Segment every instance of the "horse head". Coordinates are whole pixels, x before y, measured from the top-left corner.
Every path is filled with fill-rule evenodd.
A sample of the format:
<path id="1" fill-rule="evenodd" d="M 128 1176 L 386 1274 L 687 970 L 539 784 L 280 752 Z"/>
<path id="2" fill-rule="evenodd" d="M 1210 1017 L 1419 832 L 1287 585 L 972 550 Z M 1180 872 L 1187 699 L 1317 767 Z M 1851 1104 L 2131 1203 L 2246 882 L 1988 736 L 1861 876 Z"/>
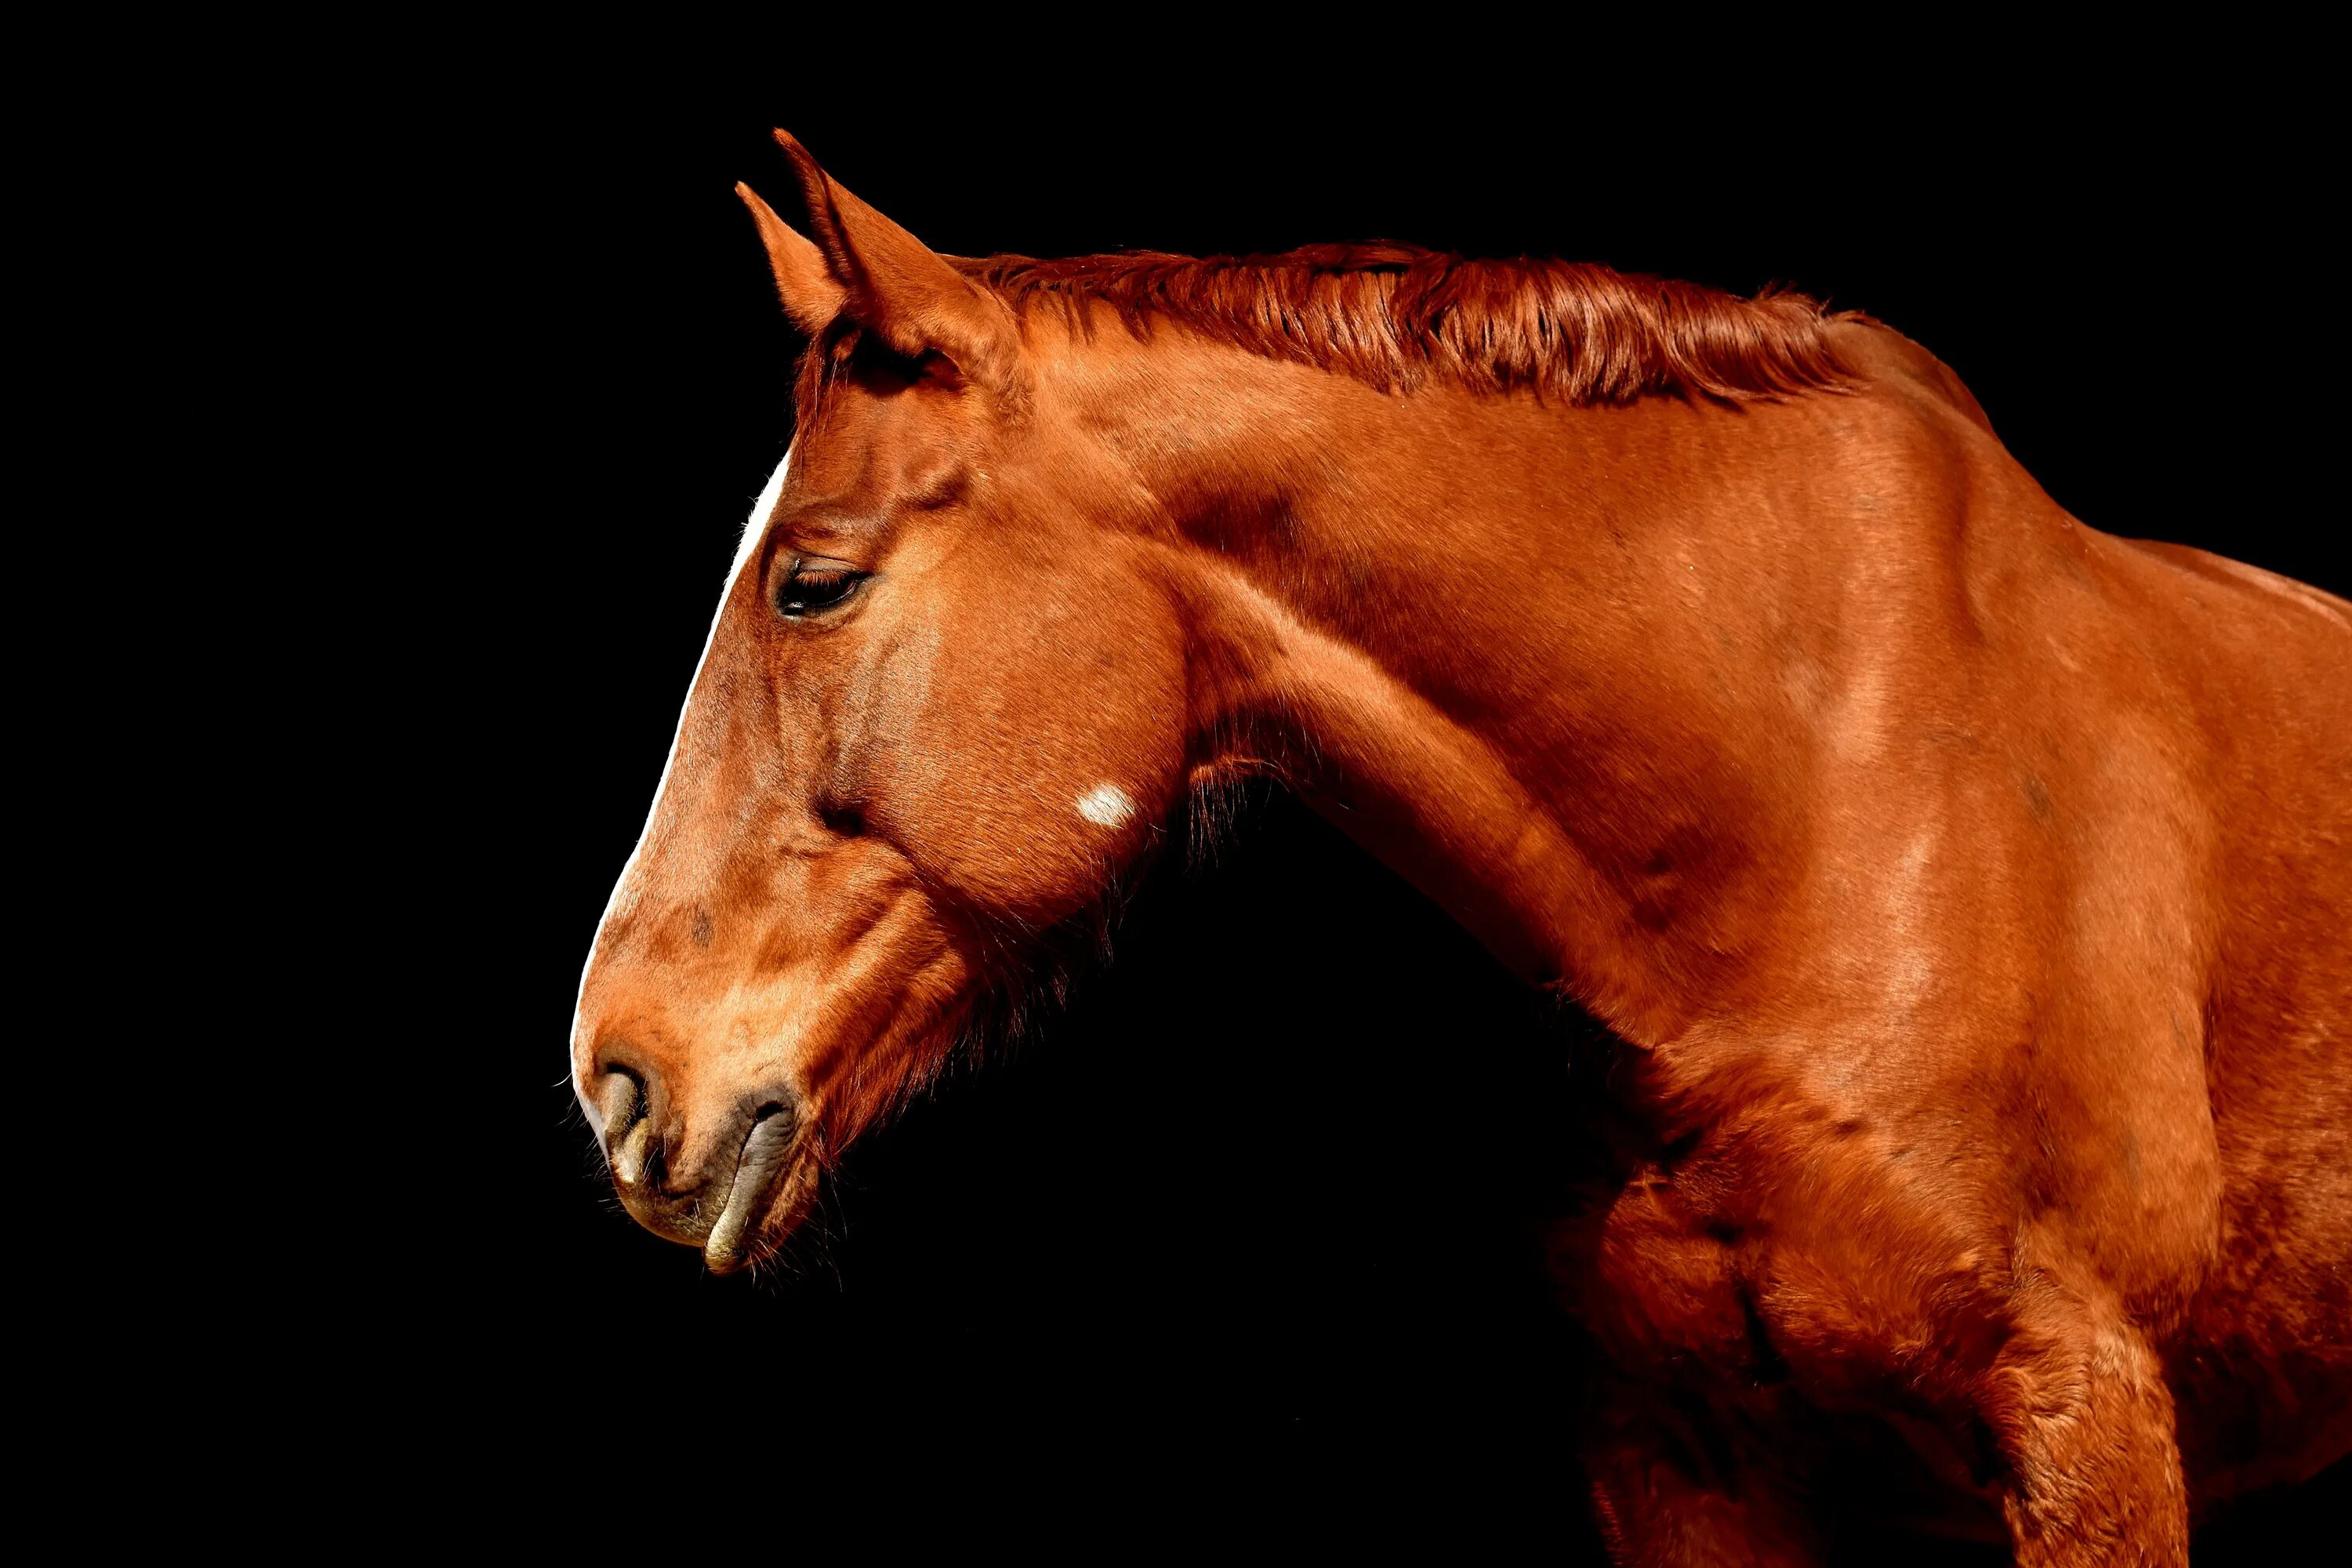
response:
<path id="1" fill-rule="evenodd" d="M 604 914 L 583 979 L 571 1047 L 572 1077 L 629 1213 L 725 1271 L 772 1250 L 807 1210 L 820 1173 L 856 1134 L 938 1069 L 992 985 L 1017 982 L 1039 939 L 1101 905 L 1121 872 L 1145 854 L 1186 784 L 1191 743 L 1184 627 L 1148 530 L 1129 526 L 1150 504 L 1083 435 L 1081 412 L 1044 376 L 1008 306 L 835 182 L 791 137 L 778 133 L 799 180 L 806 236 L 743 186 L 786 311 L 810 342 L 796 384 L 796 438 L 747 525 L 648 819 Z"/>

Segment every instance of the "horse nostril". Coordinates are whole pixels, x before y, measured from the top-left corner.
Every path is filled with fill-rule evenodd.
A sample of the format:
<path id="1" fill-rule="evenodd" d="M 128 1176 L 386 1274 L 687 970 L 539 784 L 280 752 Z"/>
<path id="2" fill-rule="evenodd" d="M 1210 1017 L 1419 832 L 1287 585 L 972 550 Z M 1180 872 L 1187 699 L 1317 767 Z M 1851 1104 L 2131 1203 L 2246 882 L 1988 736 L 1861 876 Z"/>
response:
<path id="1" fill-rule="evenodd" d="M 625 1069 L 608 1072 L 598 1099 L 603 1118 L 604 1142 L 614 1175 L 624 1186 L 635 1186 L 644 1173 L 650 1128 L 645 1095 L 637 1079 Z"/>

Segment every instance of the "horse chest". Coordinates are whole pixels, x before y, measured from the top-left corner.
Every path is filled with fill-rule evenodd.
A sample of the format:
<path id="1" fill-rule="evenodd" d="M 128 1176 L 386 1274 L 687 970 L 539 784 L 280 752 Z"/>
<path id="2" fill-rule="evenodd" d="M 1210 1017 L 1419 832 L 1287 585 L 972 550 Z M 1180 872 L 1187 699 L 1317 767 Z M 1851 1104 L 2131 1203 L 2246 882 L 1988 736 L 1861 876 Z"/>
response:
<path id="1" fill-rule="evenodd" d="M 1664 1172 L 1645 1167 L 1563 1227 L 1555 1248 L 1555 1264 L 1572 1306 L 1612 1363 L 1623 1370 L 1759 1389 L 1785 1380 L 1787 1373 L 1748 1282 L 1734 1230 L 1698 1204 Z"/>

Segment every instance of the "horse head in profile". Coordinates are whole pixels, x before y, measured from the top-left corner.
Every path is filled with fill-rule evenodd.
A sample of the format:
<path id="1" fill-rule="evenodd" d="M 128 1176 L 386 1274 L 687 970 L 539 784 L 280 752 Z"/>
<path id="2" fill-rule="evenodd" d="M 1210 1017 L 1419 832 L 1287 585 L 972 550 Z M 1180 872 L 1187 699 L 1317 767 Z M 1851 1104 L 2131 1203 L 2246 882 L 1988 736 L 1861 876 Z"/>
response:
<path id="1" fill-rule="evenodd" d="M 2352 1334 L 2328 1281 L 2352 1264 L 2352 1173 L 2282 1182 L 2280 1163 L 2340 1136 L 2347 1087 L 2352 613 L 2328 595 L 2200 553 L 2111 539 L 2066 517 L 2002 448 L 1971 395 L 1934 356 L 1870 320 L 1561 262 L 1477 263 L 1390 245 L 1254 258 L 941 257 L 857 198 L 783 134 L 801 226 L 740 186 L 801 333 L 794 440 L 745 528 L 650 816 L 598 927 L 573 1021 L 571 1070 L 629 1213 L 725 1272 L 772 1252 L 804 1216 L 824 1170 L 1107 908 L 1197 789 L 1272 773 L 1417 884 L 1527 980 L 1570 995 L 1627 1047 L 1608 1090 L 1647 1139 L 1560 1241 L 1571 1300 L 1620 1376 L 1591 1465 L 1610 1538 L 1629 1557 L 1705 1558 L 1702 1541 L 1812 1541 L 1793 1444 L 1727 1453 L 1744 1484 L 1683 1468 L 1661 1388 L 1692 1385 L 1737 1435 L 1803 1421 L 1781 1397 L 1902 1411 L 1925 1469 L 1999 1510 L 2022 1555 L 2055 1563 L 2127 1536 L 2165 1562 L 2186 1542 L 2186 1499 L 2304 1472 L 2352 1440 L 2352 1395 L 2330 1372 L 2250 1458 L 2220 1436 L 2242 1395 L 2163 1368 L 2291 1366 Z"/>
<path id="2" fill-rule="evenodd" d="M 660 1234 L 700 1246 L 714 1269 L 736 1268 L 786 1235 L 811 1198 L 816 1174 L 860 1129 L 938 1068 L 985 986 L 1015 984 L 1032 942 L 1100 901 L 1121 870 L 1145 852 L 1199 755 L 1184 618 L 1149 497 L 1078 427 L 1079 414 L 1024 346 L 1009 308 L 843 188 L 792 145 L 814 240 L 796 233 L 746 188 L 786 309 L 812 342 L 798 380 L 798 434 L 748 523 L 650 817 L 606 911 L 582 988 L 574 1068 L 629 1212 Z"/>

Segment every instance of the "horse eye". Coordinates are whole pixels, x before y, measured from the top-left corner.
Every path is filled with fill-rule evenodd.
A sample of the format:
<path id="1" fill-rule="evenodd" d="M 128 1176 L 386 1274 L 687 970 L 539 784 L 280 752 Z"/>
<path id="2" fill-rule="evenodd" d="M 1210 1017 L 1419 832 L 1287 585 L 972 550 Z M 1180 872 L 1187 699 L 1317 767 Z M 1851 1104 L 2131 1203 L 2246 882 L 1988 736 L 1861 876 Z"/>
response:
<path id="1" fill-rule="evenodd" d="M 777 593 L 777 611 L 790 619 L 837 605 L 850 596 L 868 574 L 837 563 L 796 561 Z"/>

